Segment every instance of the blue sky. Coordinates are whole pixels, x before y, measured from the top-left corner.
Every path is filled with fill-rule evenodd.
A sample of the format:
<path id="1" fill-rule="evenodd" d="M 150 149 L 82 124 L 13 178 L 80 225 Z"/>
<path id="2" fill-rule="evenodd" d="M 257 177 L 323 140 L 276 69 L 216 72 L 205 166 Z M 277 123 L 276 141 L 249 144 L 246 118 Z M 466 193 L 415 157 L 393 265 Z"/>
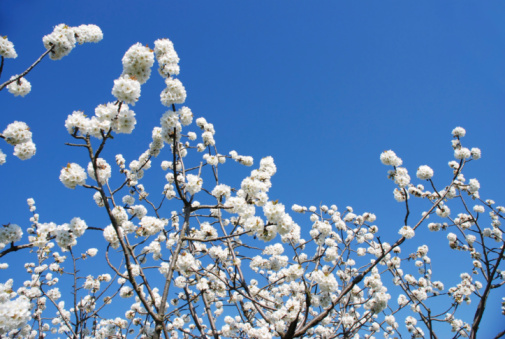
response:
<path id="1" fill-rule="evenodd" d="M 0 33 L 14 43 L 19 58 L 6 60 L 1 81 L 23 70 L 44 51 L 41 38 L 61 22 L 73 26 L 92 23 L 100 26 L 105 35 L 101 43 L 81 45 L 60 61 L 45 60 L 26 78 L 32 83 L 32 92 L 25 98 L 15 98 L 4 90 L 1 94 L 0 130 L 14 120 L 24 121 L 31 127 L 38 150 L 34 159 L 23 162 L 12 156 L 12 147 L 4 143 L 0 147 L 8 156 L 6 164 L 1 167 L 2 185 L 0 200 L 3 212 L 1 221 L 28 225 L 27 197 L 34 197 L 43 221 L 68 222 L 73 216 L 80 216 L 102 228 L 107 221 L 94 204 L 89 193 L 83 190 L 69 191 L 58 180 L 59 170 L 69 162 L 84 162 L 84 153 L 63 144 L 71 141 L 63 125 L 67 115 L 77 109 L 91 114 L 98 104 L 114 101 L 111 92 L 113 82 L 122 72 L 121 59 L 125 51 L 137 41 L 152 46 L 156 39 L 166 37 L 172 40 L 181 60 L 180 78 L 189 94 L 186 103 L 197 117 L 202 116 L 215 125 L 217 145 L 223 154 L 233 149 L 244 155 L 253 155 L 257 165 L 262 157 L 272 155 L 278 166 L 270 196 L 286 204 L 353 206 L 357 212 L 370 211 L 377 215 L 377 223 L 383 231 L 392 228 L 384 237 L 393 241 L 403 220 L 404 206 L 396 203 L 392 197 L 393 185 L 386 177 L 387 168 L 379 162 L 381 151 L 392 149 L 401 157 L 413 178 L 418 166 L 428 164 L 435 170 L 434 182 L 443 187 L 452 175 L 446 163 L 452 159 L 451 130 L 458 125 L 467 129 L 464 145 L 482 148 L 483 158 L 468 167 L 467 178 L 477 177 L 481 184 L 481 196 L 504 203 L 504 169 L 505 45 L 505 3 L 498 1 L 211 1 L 29 1 L 2 0 L 0 4 Z M 152 130 L 165 110 L 158 100 L 163 80 L 154 71 L 151 80 L 142 87 L 142 95 L 135 108 L 138 123 L 133 135 L 117 137 L 106 155 L 111 157 L 118 152 L 136 157 L 147 148 Z M 224 181 L 237 185 L 250 171 L 231 165 L 219 170 Z M 430 239 L 427 230 L 420 240 Z M 418 200 L 419 211 L 426 204 Z"/>

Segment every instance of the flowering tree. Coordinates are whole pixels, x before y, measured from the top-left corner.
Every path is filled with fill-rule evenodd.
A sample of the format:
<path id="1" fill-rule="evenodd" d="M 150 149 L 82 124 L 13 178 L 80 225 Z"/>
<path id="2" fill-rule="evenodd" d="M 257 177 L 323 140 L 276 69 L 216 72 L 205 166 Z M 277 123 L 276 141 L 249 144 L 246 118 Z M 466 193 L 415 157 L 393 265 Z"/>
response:
<path id="1" fill-rule="evenodd" d="M 103 211 L 104 227 L 90 227 L 78 216 L 62 226 L 41 219 L 32 198 L 27 201 L 32 215 L 30 228 L 8 223 L 0 229 L 0 254 L 2 271 L 9 272 L 9 261 L 23 257 L 28 278 L 23 284 L 4 278 L 0 286 L 0 338 L 40 338 L 58 335 L 73 338 L 220 338 L 284 338 L 307 337 L 326 338 L 423 337 L 438 338 L 449 328 L 454 337 L 476 337 L 488 303 L 491 290 L 503 287 L 505 275 L 501 270 L 505 247 L 501 227 L 505 207 L 480 198 L 478 179 L 466 180 L 462 171 L 482 155 L 479 149 L 466 147 L 461 143 L 466 131 L 459 126 L 452 131 L 455 160 L 449 162 L 452 180 L 438 187 L 432 179 L 434 172 L 429 166 L 418 167 L 416 176 L 421 182 L 414 185 L 400 158 L 391 150 L 380 154 L 381 163 L 390 167 L 388 177 L 395 183 L 394 199 L 405 206 L 405 214 L 397 220 L 398 241 L 391 243 L 381 241 L 375 215 L 369 212 L 357 213 L 350 206 L 340 211 L 335 205 L 305 206 L 293 205 L 291 216 L 283 204 L 268 195 L 276 168 L 272 157 L 264 157 L 255 167 L 253 158 L 233 151 L 220 153 L 215 143 L 215 127 L 204 118 L 198 118 L 194 127 L 191 109 L 183 105 L 187 92 L 179 79 L 179 59 L 170 39 L 154 41 L 154 50 L 139 43 L 132 46 L 123 56 L 123 73 L 114 82 L 112 93 L 115 101 L 98 105 L 92 118 L 76 110 L 64 122 L 70 137 L 66 144 L 89 157 L 88 164 L 78 164 L 67 158 L 59 177 L 64 186 L 89 194 Z M 152 131 L 152 142 L 145 141 L 147 151 L 128 161 L 120 153 L 110 160 L 103 156 L 105 148 L 119 139 L 122 133 L 133 133 L 137 119 L 131 107 L 139 100 L 142 86 L 150 77 L 155 60 L 167 87 L 160 94 L 161 103 L 168 108 Z M 25 77 L 47 54 L 55 61 L 68 54 L 77 43 L 98 42 L 103 34 L 95 25 L 72 27 L 58 25 L 43 41 L 47 51 L 27 70 L 0 85 L 15 95 L 26 95 L 31 87 Z M 428 227 L 436 237 L 446 237 L 451 250 L 462 252 L 468 260 L 460 265 L 466 271 L 455 286 L 445 286 L 432 269 L 428 245 L 421 245 L 414 251 L 402 251 L 405 243 L 412 242 L 419 227 Z M 27 160 L 36 153 L 27 124 L 16 121 L 6 127 L 0 136 L 14 147 L 14 155 Z M 238 187 L 230 187 L 217 170 L 233 161 L 254 168 Z M 160 187 L 148 191 L 141 182 L 152 165 L 160 166 L 166 174 Z M 12 42 L 0 37 L 1 74 L 5 58 L 17 57 Z M 107 264 L 97 275 L 80 276 L 80 267 L 93 264 L 103 257 Z M 425 211 L 418 220 L 411 220 L 410 211 L 412 204 L 420 205 Z M 93 248 L 83 248 L 79 243 L 87 237 L 101 238 Z M 474 305 L 471 316 L 464 312 L 470 302 Z M 295 214 L 305 225 L 302 229 L 293 218 Z M 5 163 L 5 154 L 0 152 L 0 162 Z"/>

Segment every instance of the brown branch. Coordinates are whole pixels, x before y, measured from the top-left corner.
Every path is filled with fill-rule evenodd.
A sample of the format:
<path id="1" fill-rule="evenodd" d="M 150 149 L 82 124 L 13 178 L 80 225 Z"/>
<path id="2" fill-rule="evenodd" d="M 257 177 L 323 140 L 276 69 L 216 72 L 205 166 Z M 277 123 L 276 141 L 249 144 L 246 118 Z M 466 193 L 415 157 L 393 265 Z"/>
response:
<path id="1" fill-rule="evenodd" d="M 8 253 L 17 251 L 22 249 L 29 248 L 33 247 L 33 244 L 16 245 L 13 245 L 13 243 L 11 243 L 11 247 L 1 252 L 0 253 L 0 258 L 8 254 Z"/>
<path id="2" fill-rule="evenodd" d="M 42 61 L 42 59 L 54 49 L 54 45 L 52 47 L 41 55 L 31 66 L 27 68 L 24 72 L 12 79 L 7 81 L 0 85 L 0 91 L 8 85 L 13 82 L 17 81 L 27 75 L 36 65 Z M 2 60 L 3 62 L 3 57 Z"/>

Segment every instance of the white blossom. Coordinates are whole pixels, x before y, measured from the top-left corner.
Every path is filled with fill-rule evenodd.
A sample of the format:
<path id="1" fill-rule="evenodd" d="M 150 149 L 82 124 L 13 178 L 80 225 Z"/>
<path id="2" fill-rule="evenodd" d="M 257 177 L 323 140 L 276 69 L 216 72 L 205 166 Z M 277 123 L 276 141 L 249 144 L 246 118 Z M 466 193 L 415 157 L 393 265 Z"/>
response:
<path id="1" fill-rule="evenodd" d="M 7 86 L 8 91 L 15 96 L 21 96 L 23 97 L 28 94 L 31 90 L 31 84 L 23 77 L 11 83 Z M 12 80 L 18 77 L 16 74 L 9 79 Z M 1 41 L 1 36 L 0 39 Z"/>
<path id="2" fill-rule="evenodd" d="M 67 187 L 73 189 L 78 185 L 83 186 L 87 177 L 86 173 L 82 167 L 75 163 L 70 163 L 61 170 L 59 180 Z"/>
<path id="3" fill-rule="evenodd" d="M 14 44 L 10 41 L 8 40 L 7 36 L 0 36 L 0 56 L 4 57 L 5 58 L 17 58 L 17 54 L 14 48 Z"/>
<path id="4" fill-rule="evenodd" d="M 432 169 L 428 166 L 424 165 L 418 168 L 416 175 L 419 179 L 424 180 L 428 180 L 432 178 L 434 173 Z"/>
<path id="5" fill-rule="evenodd" d="M 140 96 L 141 88 L 140 83 L 135 77 L 126 75 L 127 76 L 122 76 L 114 81 L 114 86 L 112 90 L 112 94 L 117 100 L 125 102 L 125 103 L 134 105 L 138 100 Z"/>
<path id="6" fill-rule="evenodd" d="M 169 77 L 165 79 L 165 83 L 167 87 L 163 90 L 160 96 L 161 102 L 164 105 L 169 107 L 173 104 L 181 104 L 185 102 L 187 94 L 185 89 L 180 80 Z"/>
<path id="7" fill-rule="evenodd" d="M 151 68 L 154 63 L 154 54 L 152 50 L 148 47 L 144 46 L 140 43 L 136 43 L 128 49 L 124 56 L 122 60 L 123 66 L 123 72 L 122 76 L 127 76 L 131 78 L 135 78 L 140 84 L 144 84 L 149 78 L 151 73 Z"/>

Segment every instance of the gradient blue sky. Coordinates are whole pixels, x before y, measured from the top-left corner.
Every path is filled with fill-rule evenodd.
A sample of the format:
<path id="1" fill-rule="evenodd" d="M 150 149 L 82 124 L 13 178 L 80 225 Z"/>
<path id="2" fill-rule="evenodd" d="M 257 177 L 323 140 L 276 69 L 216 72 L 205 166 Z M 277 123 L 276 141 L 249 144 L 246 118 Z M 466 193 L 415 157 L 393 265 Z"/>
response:
<path id="1" fill-rule="evenodd" d="M 181 79 L 188 93 L 187 104 L 197 117 L 202 116 L 215 125 L 217 145 L 222 154 L 234 149 L 241 154 L 254 156 L 257 164 L 263 156 L 272 155 L 278 166 L 270 196 L 286 204 L 353 206 L 357 212 L 369 211 L 375 213 L 382 231 L 393 230 L 382 237 L 393 241 L 403 221 L 404 206 L 396 203 L 392 196 L 394 186 L 386 177 L 387 168 L 379 162 L 381 151 L 392 149 L 401 157 L 413 178 L 418 165 L 428 164 L 435 170 L 434 181 L 442 187 L 452 175 L 446 163 L 452 159 L 451 130 L 458 125 L 467 129 L 464 145 L 482 148 L 483 158 L 468 167 L 467 178 L 477 177 L 481 184 L 481 196 L 503 203 L 504 171 L 505 43 L 505 3 L 501 1 L 214 1 L 137 1 L 1 0 L 0 5 L 0 33 L 14 42 L 19 58 L 6 60 L 1 82 L 22 71 L 43 52 L 42 37 L 61 22 L 73 26 L 92 23 L 100 26 L 104 33 L 103 42 L 79 46 L 61 61 L 44 60 L 27 78 L 32 84 L 32 92 L 25 98 L 15 98 L 4 90 L 1 94 L 0 130 L 14 120 L 24 121 L 31 127 L 38 150 L 34 159 L 23 162 L 12 156 L 12 147 L 4 143 L 0 147 L 8 156 L 6 164 L 1 167 L 2 189 L 0 196 L 3 223 L 11 222 L 28 226 L 27 197 L 35 198 L 42 221 L 68 222 L 73 216 L 80 216 L 100 227 L 106 226 L 105 214 L 95 207 L 88 191 L 69 191 L 58 180 L 59 170 L 69 162 L 84 162 L 84 153 L 64 145 L 70 139 L 63 125 L 67 115 L 78 109 L 91 115 L 98 104 L 114 101 L 111 92 L 113 82 L 122 72 L 121 57 L 136 41 L 151 46 L 156 39 L 166 37 L 172 40 L 181 60 Z M 147 148 L 152 130 L 165 110 L 158 101 L 163 85 L 162 79 L 153 71 L 153 77 L 142 89 L 142 96 L 135 107 L 138 123 L 133 135 L 117 137 L 106 154 L 109 158 L 119 152 L 136 157 Z M 225 183 L 238 184 L 250 171 L 230 165 L 219 171 Z M 425 202 L 418 201 L 419 210 L 411 218 L 413 224 Z M 426 229 L 419 239 L 433 241 Z M 441 244 L 447 245 L 441 234 Z"/>

